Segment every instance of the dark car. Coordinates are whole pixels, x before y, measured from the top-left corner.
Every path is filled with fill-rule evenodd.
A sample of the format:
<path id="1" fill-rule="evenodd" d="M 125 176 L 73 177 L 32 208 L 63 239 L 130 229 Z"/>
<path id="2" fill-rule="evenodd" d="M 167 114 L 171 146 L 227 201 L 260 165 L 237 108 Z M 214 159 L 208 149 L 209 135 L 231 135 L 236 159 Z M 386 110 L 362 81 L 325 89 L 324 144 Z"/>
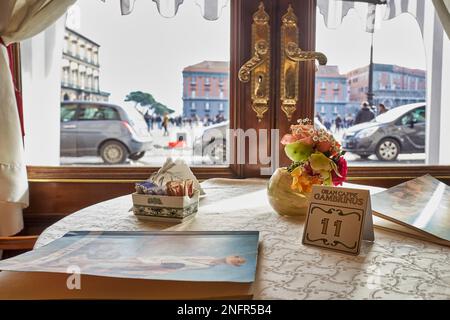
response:
<path id="1" fill-rule="evenodd" d="M 61 156 L 81 157 L 82 156 L 98 156 L 102 157 L 103 161 L 108 164 L 119 164 L 125 162 L 127 158 L 137 160 L 143 157 L 146 151 L 150 150 L 152 140 L 143 116 L 133 107 L 123 106 L 99 102 L 85 102 L 71 101 L 61 103 Z"/>
<path id="2" fill-rule="evenodd" d="M 363 158 L 366 158 L 375 153 L 379 160 L 386 161 L 395 161 L 400 153 L 425 153 L 425 140 L 426 106 L 424 102 L 397 107 L 385 113 L 378 116 L 370 122 L 359 124 L 349 128 L 343 137 L 343 148 L 347 151 L 358 155 Z"/>

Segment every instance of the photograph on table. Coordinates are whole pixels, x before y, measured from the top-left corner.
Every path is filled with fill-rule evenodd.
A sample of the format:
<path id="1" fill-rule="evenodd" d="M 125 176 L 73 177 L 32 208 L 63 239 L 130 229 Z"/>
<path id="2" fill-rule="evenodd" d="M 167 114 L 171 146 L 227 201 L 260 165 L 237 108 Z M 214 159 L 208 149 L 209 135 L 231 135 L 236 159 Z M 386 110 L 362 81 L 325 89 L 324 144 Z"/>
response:
<path id="1" fill-rule="evenodd" d="M 11 259 L 0 262 L 0 270 L 7 271 L 47 272 L 66 273 L 69 268 L 78 267 L 81 274 L 110 277 L 160 280 L 189 281 L 237 282 L 248 283 L 253 282 L 255 277 L 259 232 L 255 231 L 231 232 L 96 232 L 79 231 L 68 233 L 63 237 L 33 251 Z"/>

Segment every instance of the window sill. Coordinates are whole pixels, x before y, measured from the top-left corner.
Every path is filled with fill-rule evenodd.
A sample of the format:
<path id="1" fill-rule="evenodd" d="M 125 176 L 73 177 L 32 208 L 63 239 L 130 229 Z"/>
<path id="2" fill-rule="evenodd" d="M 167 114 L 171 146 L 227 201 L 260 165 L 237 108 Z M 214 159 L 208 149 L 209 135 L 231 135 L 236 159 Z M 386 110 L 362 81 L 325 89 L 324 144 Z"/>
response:
<path id="1" fill-rule="evenodd" d="M 158 168 L 143 167 L 63 167 L 28 166 L 28 178 L 30 182 L 88 182 L 97 183 L 107 182 L 116 183 L 131 183 L 147 179 Z M 370 184 L 389 187 L 398 183 L 424 175 L 429 174 L 447 183 L 450 183 L 450 166 L 422 166 L 411 166 L 355 167 L 349 167 L 348 181 L 363 184 Z M 242 178 L 237 174 L 234 167 L 215 167 L 195 168 L 191 169 L 199 180 L 203 180 L 211 178 Z"/>
<path id="2" fill-rule="evenodd" d="M 132 183 L 146 180 L 152 173 L 156 172 L 158 168 L 152 167 L 74 167 L 60 166 L 56 167 L 42 166 L 27 166 L 29 182 L 85 182 L 100 183 L 104 182 L 117 183 Z M 237 176 L 231 167 L 215 167 L 195 168 L 191 168 L 193 172 L 199 180 L 203 180 L 211 178 L 236 178 Z"/>

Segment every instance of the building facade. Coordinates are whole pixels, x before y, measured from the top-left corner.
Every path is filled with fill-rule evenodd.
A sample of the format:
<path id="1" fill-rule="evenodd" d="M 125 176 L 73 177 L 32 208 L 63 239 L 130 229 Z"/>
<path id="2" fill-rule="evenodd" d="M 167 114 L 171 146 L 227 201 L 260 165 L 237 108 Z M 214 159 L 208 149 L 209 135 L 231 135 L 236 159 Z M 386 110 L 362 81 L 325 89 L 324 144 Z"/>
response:
<path id="1" fill-rule="evenodd" d="M 201 120 L 210 119 L 214 121 L 219 115 L 225 119 L 229 119 L 229 66 L 228 62 L 218 61 L 203 61 L 203 62 L 187 67 L 183 70 L 183 117 L 188 118 L 193 118 L 197 117 Z"/>
<path id="2" fill-rule="evenodd" d="M 316 113 L 320 114 L 323 122 L 327 120 L 331 121 L 339 115 L 342 117 L 346 115 L 346 108 L 349 101 L 346 75 L 340 74 L 338 66 L 319 66 L 319 67 L 316 73 L 315 86 L 315 95 L 316 99 L 315 103 L 316 107 Z"/>
<path id="3" fill-rule="evenodd" d="M 426 73 L 424 70 L 412 69 L 394 65 L 380 64 L 374 64 L 373 86 L 374 96 L 374 106 L 381 103 L 385 104 L 388 108 L 393 108 L 402 105 L 426 101 Z M 347 78 L 349 89 L 349 99 L 351 103 L 358 105 L 363 101 L 367 101 L 367 96 L 369 77 L 369 67 L 365 66 L 354 70 L 348 73 Z"/>
<path id="4" fill-rule="evenodd" d="M 110 94 L 100 90 L 100 75 L 99 52 L 100 45 L 77 32 L 66 27 L 65 31 L 63 51 L 61 94 L 61 101 L 72 101 L 76 100 L 83 101 L 100 101 L 107 102 Z"/>

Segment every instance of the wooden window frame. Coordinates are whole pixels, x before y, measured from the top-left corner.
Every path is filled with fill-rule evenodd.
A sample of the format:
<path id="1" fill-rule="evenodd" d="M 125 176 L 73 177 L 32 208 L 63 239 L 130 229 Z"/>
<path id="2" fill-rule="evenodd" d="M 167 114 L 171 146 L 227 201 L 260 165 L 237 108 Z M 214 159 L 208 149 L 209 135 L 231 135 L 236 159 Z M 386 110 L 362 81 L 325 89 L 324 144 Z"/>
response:
<path id="1" fill-rule="evenodd" d="M 58 167 L 38 166 L 28 166 L 28 176 L 30 183 L 52 182 L 71 183 L 79 182 L 92 183 L 112 182 L 121 183 L 128 183 L 145 179 L 157 169 L 150 167 L 76 167 L 62 166 Z M 348 181 L 352 182 L 389 187 L 403 181 L 426 174 L 430 174 L 448 183 L 450 182 L 450 166 L 408 165 L 404 166 L 358 167 L 349 167 Z M 249 12 L 243 12 L 244 2 L 250 0 L 233 0 L 231 6 L 231 52 L 230 79 L 237 79 L 237 74 L 240 67 L 249 57 L 249 47 L 242 45 L 249 42 L 250 23 Z M 249 111 L 245 85 L 237 81 L 230 81 L 230 128 L 242 128 L 249 127 L 247 116 Z M 316 24 L 316 0 L 306 0 L 297 2 L 294 6 L 301 7 L 299 22 L 301 30 L 301 42 L 305 49 L 315 50 Z M 193 171 L 200 180 L 217 177 L 230 178 L 243 178 L 260 176 L 255 170 L 247 170 L 246 165 L 238 164 L 232 164 L 228 167 L 194 167 Z M 314 95 L 315 91 L 314 70 L 304 66 L 300 71 L 300 77 L 302 85 L 299 106 L 301 106 L 298 116 L 312 118 L 314 114 Z M 16 86 L 21 90 L 20 44 L 14 44 L 14 67 Z M 268 120 L 272 128 L 279 128 L 282 132 L 286 130 L 286 126 L 282 127 L 278 124 L 279 113 L 275 113 Z M 278 0 L 277 9 L 269 13 L 279 16 L 281 10 L 285 10 L 291 1 L 285 0 Z M 274 27 L 277 27 L 278 21 L 273 21 Z M 278 55 L 275 51 L 274 59 L 278 59 Z M 265 0 L 266 4 L 270 5 L 271 1 Z M 237 34 L 243 35 L 240 37 L 232 37 Z M 258 0 L 254 3 L 257 8 Z M 278 40 L 274 38 L 274 42 Z"/>

